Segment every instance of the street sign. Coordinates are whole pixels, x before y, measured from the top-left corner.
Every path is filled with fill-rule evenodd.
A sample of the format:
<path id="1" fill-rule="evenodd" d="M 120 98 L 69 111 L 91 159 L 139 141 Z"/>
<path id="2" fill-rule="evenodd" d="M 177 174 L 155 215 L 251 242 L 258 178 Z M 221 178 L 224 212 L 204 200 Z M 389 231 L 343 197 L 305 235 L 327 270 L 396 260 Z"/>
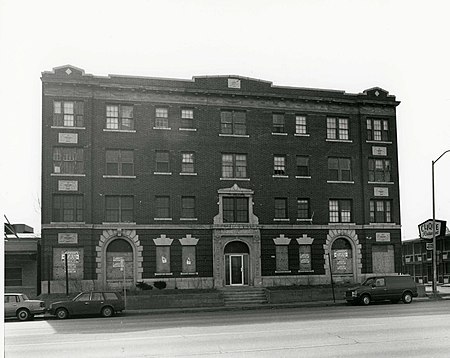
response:
<path id="1" fill-rule="evenodd" d="M 420 238 L 425 239 L 432 239 L 433 237 L 433 220 L 430 219 L 418 225 Z M 436 237 L 440 235 L 445 235 L 446 225 L 446 221 L 439 220 L 435 220 L 435 235 Z"/>
<path id="2" fill-rule="evenodd" d="M 432 249 L 433 251 L 433 243 L 426 243 L 426 249 L 431 251 Z"/>

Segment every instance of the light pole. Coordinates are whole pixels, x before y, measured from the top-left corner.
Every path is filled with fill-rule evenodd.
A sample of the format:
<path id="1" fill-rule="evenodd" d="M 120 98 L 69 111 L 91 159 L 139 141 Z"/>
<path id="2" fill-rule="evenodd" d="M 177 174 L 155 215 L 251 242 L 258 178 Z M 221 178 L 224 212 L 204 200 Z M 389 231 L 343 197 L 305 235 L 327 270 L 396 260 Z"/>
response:
<path id="1" fill-rule="evenodd" d="M 433 280 L 433 284 L 432 288 L 433 292 L 433 296 L 437 294 L 437 290 L 436 286 L 437 282 L 437 255 L 436 244 L 435 215 L 435 196 L 434 173 L 434 167 L 435 163 L 447 153 L 450 152 L 450 150 L 447 150 L 441 154 L 435 161 L 432 161 L 432 200 L 433 220 L 433 224 L 432 222 L 433 228 Z"/>

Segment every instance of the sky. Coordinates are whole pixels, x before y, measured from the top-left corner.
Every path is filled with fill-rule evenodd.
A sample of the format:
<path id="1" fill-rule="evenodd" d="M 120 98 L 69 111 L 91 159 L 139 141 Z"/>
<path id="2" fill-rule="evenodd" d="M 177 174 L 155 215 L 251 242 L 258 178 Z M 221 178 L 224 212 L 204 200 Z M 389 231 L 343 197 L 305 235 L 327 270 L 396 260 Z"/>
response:
<path id="1" fill-rule="evenodd" d="M 38 1 L 0 0 L 0 66 L 2 70 L 0 91 L 1 113 L 0 211 L 13 223 L 26 223 L 40 233 L 41 107 L 41 73 L 68 64 L 84 69 L 86 73 L 97 75 L 119 74 L 124 75 L 188 79 L 204 75 L 237 75 L 271 81 L 274 85 L 343 90 L 349 93 L 360 93 L 375 86 L 382 87 L 402 102 L 397 108 L 402 239 L 418 238 L 418 224 L 432 217 L 431 163 L 450 147 L 450 92 L 449 5 L 444 1 L 313 0 L 307 1 L 247 0 L 208 1 L 184 0 L 162 1 L 140 0 L 125 1 L 107 0 L 42 0 Z M 435 165 L 436 218 L 450 221 L 450 153 L 446 153 Z"/>

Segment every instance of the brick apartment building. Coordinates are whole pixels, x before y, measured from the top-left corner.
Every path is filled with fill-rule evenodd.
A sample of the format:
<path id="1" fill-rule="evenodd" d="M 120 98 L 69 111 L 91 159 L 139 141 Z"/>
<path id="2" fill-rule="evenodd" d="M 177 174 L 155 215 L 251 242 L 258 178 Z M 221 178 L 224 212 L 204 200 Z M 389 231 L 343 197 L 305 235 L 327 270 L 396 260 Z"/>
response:
<path id="1" fill-rule="evenodd" d="M 81 288 L 120 286 L 124 275 L 119 266 L 124 262 L 127 285 L 134 286 L 136 282 L 165 281 L 170 288 L 207 288 L 239 285 L 260 286 L 329 283 L 331 266 L 335 281 L 356 282 L 373 272 L 401 272 L 402 266 L 396 121 L 396 98 L 378 86 L 355 95 L 340 91 L 275 86 L 270 82 L 238 76 L 207 76 L 184 80 L 111 75 L 96 77 L 68 64 L 42 73 L 42 257 L 42 292 L 64 290 L 64 252 L 69 254 L 69 274 L 71 282 Z"/>

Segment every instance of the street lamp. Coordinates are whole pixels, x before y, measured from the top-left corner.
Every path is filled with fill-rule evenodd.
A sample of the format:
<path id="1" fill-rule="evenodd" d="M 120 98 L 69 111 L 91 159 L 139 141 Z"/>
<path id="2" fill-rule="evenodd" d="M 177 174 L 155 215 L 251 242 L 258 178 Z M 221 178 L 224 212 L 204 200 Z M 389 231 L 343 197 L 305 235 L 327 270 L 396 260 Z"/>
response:
<path id="1" fill-rule="evenodd" d="M 432 161 L 432 199 L 433 221 L 433 256 L 433 284 L 432 288 L 433 292 L 433 296 L 437 294 L 437 290 L 436 286 L 437 282 L 437 258 L 436 241 L 435 218 L 435 197 L 434 174 L 434 167 L 435 163 L 447 153 L 450 152 L 450 150 L 447 150 L 441 154 L 435 161 Z"/>

